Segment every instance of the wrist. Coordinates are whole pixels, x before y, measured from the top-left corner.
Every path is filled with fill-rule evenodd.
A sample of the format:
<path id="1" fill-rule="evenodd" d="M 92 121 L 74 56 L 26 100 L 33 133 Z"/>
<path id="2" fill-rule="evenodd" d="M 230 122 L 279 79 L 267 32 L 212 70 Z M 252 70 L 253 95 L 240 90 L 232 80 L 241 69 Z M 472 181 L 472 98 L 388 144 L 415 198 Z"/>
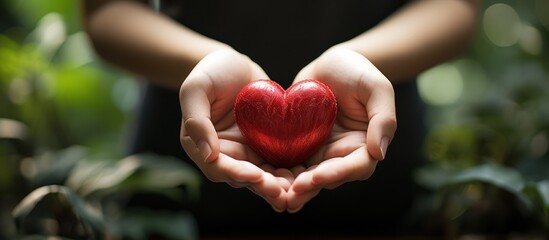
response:
<path id="1" fill-rule="evenodd" d="M 357 53 L 364 57 L 386 76 L 394 81 L 395 77 L 400 78 L 395 69 L 395 59 L 402 57 L 399 52 L 402 50 L 399 46 L 390 47 L 379 37 L 380 35 L 376 33 L 375 28 L 357 37 L 342 43 L 336 45 L 331 48 L 343 49 Z"/>

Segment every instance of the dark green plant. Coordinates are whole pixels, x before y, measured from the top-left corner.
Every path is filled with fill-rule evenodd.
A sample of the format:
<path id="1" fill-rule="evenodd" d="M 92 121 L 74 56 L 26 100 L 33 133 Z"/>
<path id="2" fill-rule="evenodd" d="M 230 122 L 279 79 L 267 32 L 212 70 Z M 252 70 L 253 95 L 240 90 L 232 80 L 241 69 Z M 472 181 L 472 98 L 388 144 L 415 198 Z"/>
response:
<path id="1" fill-rule="evenodd" d="M 37 4 L 17 3 L 12 1 L 8 3 L 16 12 L 29 8 L 18 17 L 33 16 L 25 20 L 23 26 L 35 28 L 26 31 L 24 27 L 7 30 L 5 34 L 0 34 L 0 140 L 0 238 L 35 239 L 93 239 L 116 238 L 147 239 L 151 236 L 160 236 L 173 239 L 197 239 L 197 234 L 193 216 L 181 209 L 183 205 L 197 200 L 200 177 L 193 168 L 174 158 L 146 153 L 124 157 L 122 141 L 127 121 L 131 116 L 139 86 L 123 74 L 109 69 L 98 61 L 91 50 L 84 33 L 74 26 L 74 20 L 66 21 L 67 16 L 44 11 L 51 8 L 72 11 L 76 5 L 74 1 L 57 1 L 51 6 L 45 1 L 29 1 Z M 181 210 L 167 212 L 127 206 L 128 201 L 140 194 L 147 194 L 155 198 L 167 200 L 179 206 Z M 45 5 L 44 10 L 35 7 Z"/>
<path id="2" fill-rule="evenodd" d="M 521 1 L 508 1 L 504 3 L 516 10 L 524 29 L 537 29 L 542 37 L 539 44 L 544 47 L 541 52 L 529 53 L 520 42 L 506 47 L 496 46 L 484 35 L 485 27 L 481 14 L 481 23 L 472 50 L 463 58 L 449 63 L 459 70 L 464 86 L 461 96 L 456 102 L 442 106 L 433 106 L 429 109 L 431 126 L 424 147 L 429 164 L 416 172 L 416 180 L 422 186 L 432 191 L 426 209 L 431 220 L 427 224 L 430 230 L 442 233 L 450 239 L 468 233 L 493 234 L 508 234 L 512 232 L 542 236 L 549 236 L 549 104 L 549 60 L 547 50 L 549 28 L 542 23 L 535 8 L 537 4 L 547 6 L 547 0 L 525 2 Z M 485 9 L 500 1 L 484 1 Z"/>
<path id="3" fill-rule="evenodd" d="M 185 204 L 197 200 L 199 194 L 200 176 L 189 166 L 179 160 L 174 158 L 149 154 L 132 155 L 120 160 L 90 160 L 82 147 L 75 146 L 58 152 L 51 152 L 37 158 L 37 164 L 43 165 L 57 159 L 54 165 L 44 168 L 30 180 L 35 183 L 56 180 L 63 176 L 64 185 L 47 185 L 37 188 L 25 197 L 14 209 L 12 214 L 16 224 L 17 236 L 21 237 L 40 236 L 55 236 L 71 239 L 97 239 L 112 238 L 147 239 L 151 236 L 161 236 L 171 239 L 197 239 L 198 235 L 193 216 L 183 210 L 162 211 L 148 209 L 143 206 L 128 207 L 126 202 L 138 193 L 154 194 L 157 199 L 167 198 L 181 207 Z"/>
<path id="4" fill-rule="evenodd" d="M 67 187 L 55 185 L 48 185 L 35 190 L 21 201 L 13 211 L 13 217 L 16 224 L 18 236 L 26 238 L 33 236 L 43 236 L 41 237 L 55 236 L 74 239 L 102 239 L 105 233 L 103 221 L 100 216 L 97 216 L 94 211 L 89 209 L 87 205 L 72 191 Z"/>

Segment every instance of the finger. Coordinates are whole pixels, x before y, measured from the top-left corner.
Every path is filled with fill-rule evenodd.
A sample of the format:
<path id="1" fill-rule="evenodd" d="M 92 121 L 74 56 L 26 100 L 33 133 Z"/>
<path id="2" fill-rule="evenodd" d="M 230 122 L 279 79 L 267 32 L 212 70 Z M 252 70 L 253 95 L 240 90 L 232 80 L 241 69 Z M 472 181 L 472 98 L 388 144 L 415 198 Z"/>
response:
<path id="1" fill-rule="evenodd" d="M 293 180 L 291 187 L 290 185 L 290 190 L 297 192 L 304 192 L 309 191 L 317 186 L 315 184 L 313 181 L 311 172 L 319 165 L 313 165 L 307 168 L 304 167 L 306 166 L 298 165 L 298 166 L 294 167 L 290 170 L 294 176 L 294 182 Z"/>
<path id="2" fill-rule="evenodd" d="M 285 192 L 280 185 L 277 180 L 272 174 L 268 173 L 264 173 L 262 180 L 256 183 L 249 185 L 247 188 L 257 195 L 263 198 L 265 201 L 269 203 L 276 212 L 282 212 L 286 207 L 286 197 Z"/>
<path id="3" fill-rule="evenodd" d="M 222 129 L 229 126 L 234 122 L 231 112 L 234 100 L 240 89 L 246 84 L 251 81 L 256 77 L 267 76 L 264 72 L 258 65 L 254 63 L 247 57 L 233 50 L 222 50 L 210 54 L 200 61 L 187 77 L 181 86 L 180 93 L 180 101 L 183 120 L 181 137 L 188 135 L 192 139 L 202 155 L 202 160 L 209 162 L 215 160 L 219 152 L 219 144 L 214 123 Z"/>
<path id="4" fill-rule="evenodd" d="M 346 132 L 339 132 L 335 134 L 333 132 L 330 138 L 326 145 L 324 146 L 316 153 L 309 159 L 306 162 L 306 164 L 311 165 L 318 165 L 326 159 L 341 157 L 345 157 L 353 152 L 357 149 L 366 145 L 366 131 L 351 131 L 347 130 Z M 333 129 L 340 128 L 336 124 Z"/>
<path id="5" fill-rule="evenodd" d="M 274 175 L 279 183 L 285 191 L 288 191 L 295 179 L 295 177 L 291 171 L 287 169 L 281 168 L 277 169 L 276 169 L 273 175 Z"/>
<path id="6" fill-rule="evenodd" d="M 245 160 L 250 162 L 260 167 L 263 162 L 250 148 L 238 142 L 227 140 L 222 138 L 219 140 L 220 152 L 232 158 L 239 160 Z"/>
<path id="7" fill-rule="evenodd" d="M 281 168 L 276 168 L 269 164 L 263 164 L 259 166 L 262 169 L 266 172 L 272 174 L 276 179 L 281 187 L 286 191 L 289 189 L 293 182 L 295 178 L 295 175 L 289 169 Z"/>
<path id="8" fill-rule="evenodd" d="M 231 158 L 226 155 L 221 153 L 215 162 L 207 163 L 200 161 L 196 162 L 196 163 L 200 169 L 209 180 L 213 182 L 231 182 L 236 183 L 251 184 L 256 183 L 261 181 L 263 176 L 264 171 L 250 162 L 237 160 Z"/>
<path id="9" fill-rule="evenodd" d="M 302 193 L 310 191 L 314 189 L 319 188 L 313 180 L 313 177 L 312 170 L 308 170 L 310 171 L 305 171 L 299 174 L 295 179 L 289 191 L 292 191 L 298 193 Z"/>
<path id="10" fill-rule="evenodd" d="M 270 79 L 269 77 L 265 72 L 259 65 L 254 62 L 252 62 L 251 68 L 252 74 L 252 78 L 253 80 L 262 79 Z"/>
<path id="11" fill-rule="evenodd" d="M 344 183 L 348 182 L 368 179 L 374 172 L 377 164 L 377 160 L 372 159 L 369 155 L 365 147 L 362 147 L 357 149 L 347 156 L 340 158 L 333 158 L 325 161 L 318 165 L 315 169 L 311 171 L 312 176 L 311 179 L 316 186 L 320 186 L 324 188 L 338 186 Z"/>
<path id="12" fill-rule="evenodd" d="M 203 159 L 202 154 L 198 148 L 193 140 L 187 135 L 186 134 L 184 130 L 184 129 L 183 125 L 181 128 L 181 132 L 180 141 L 183 148 L 186 153 L 195 163 L 200 162 L 205 162 L 201 160 Z"/>
<path id="13" fill-rule="evenodd" d="M 264 173 L 262 176 L 262 179 L 254 183 L 248 182 L 227 182 L 228 185 L 235 188 L 241 188 L 245 187 L 249 189 L 256 194 L 262 197 L 266 197 L 272 199 L 278 198 L 283 191 L 277 179 L 272 175 L 268 173 Z"/>
<path id="14" fill-rule="evenodd" d="M 257 195 L 261 197 L 269 204 L 270 204 L 274 211 L 281 213 L 286 209 L 286 201 L 285 197 L 281 197 L 271 198 L 267 196 L 265 196 L 261 194 L 252 186 L 248 186 L 247 188 L 251 191 Z"/>
<path id="15" fill-rule="evenodd" d="M 182 85 L 180 92 L 180 100 L 182 115 L 181 139 L 187 136 L 191 138 L 200 153 L 200 159 L 192 159 L 196 161 L 200 160 L 210 162 L 216 159 L 219 153 L 219 140 L 214 126 L 211 120 L 210 111 L 210 106 L 214 99 L 212 95 L 213 87 L 207 76 L 199 71 L 193 70 Z"/>
<path id="16" fill-rule="evenodd" d="M 396 112 L 394 98 L 394 91 L 389 81 L 381 75 L 382 80 L 374 81 L 369 88 L 372 89 L 368 99 L 361 99 L 362 104 L 364 104 L 368 113 L 367 142 L 367 149 L 374 159 L 379 160 L 383 160 L 386 155 L 387 149 L 393 137 L 397 127 Z"/>
<path id="17" fill-rule="evenodd" d="M 287 195 L 287 204 L 286 208 L 289 213 L 295 213 L 301 210 L 307 202 L 308 202 L 317 195 L 321 190 L 322 189 L 317 189 L 310 191 L 306 192 L 298 193 L 290 189 L 290 190 Z"/>
<path id="18" fill-rule="evenodd" d="M 316 79 L 312 70 L 313 66 L 313 64 L 311 63 L 302 69 L 296 76 L 292 84 L 294 84 L 300 81 L 310 79 Z"/>
<path id="19" fill-rule="evenodd" d="M 291 168 L 290 171 L 291 171 L 293 175 L 297 177 L 298 176 L 305 171 L 306 171 L 307 168 L 305 166 L 301 165 L 297 165 L 297 166 Z"/>
<path id="20" fill-rule="evenodd" d="M 272 174 L 268 173 L 263 173 L 262 176 L 262 180 L 258 182 L 252 184 L 254 188 L 264 196 L 271 198 L 275 198 L 279 197 L 282 192 L 282 188 L 279 183 L 278 181 Z"/>
<path id="21" fill-rule="evenodd" d="M 259 165 L 261 169 L 262 169 L 266 172 L 270 173 L 274 175 L 274 174 L 276 170 L 277 169 L 273 166 L 269 164 L 263 164 Z"/>
<path id="22" fill-rule="evenodd" d="M 372 159 L 367 152 L 366 147 L 364 146 L 357 149 L 348 155 L 343 157 L 337 157 L 326 160 L 319 164 L 313 169 L 307 171 L 298 176 L 294 182 L 291 189 L 298 193 L 306 192 L 321 188 L 332 189 L 344 183 L 354 181 L 368 179 L 373 173 L 377 165 L 377 161 Z"/>

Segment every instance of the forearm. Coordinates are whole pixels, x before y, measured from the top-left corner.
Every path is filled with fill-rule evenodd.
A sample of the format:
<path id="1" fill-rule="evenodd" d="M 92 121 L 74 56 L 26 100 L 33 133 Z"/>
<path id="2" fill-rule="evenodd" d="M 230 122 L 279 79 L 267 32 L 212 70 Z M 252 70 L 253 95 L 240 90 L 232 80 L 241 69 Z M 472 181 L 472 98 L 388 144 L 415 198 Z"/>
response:
<path id="1" fill-rule="evenodd" d="M 372 29 L 340 45 L 354 50 L 364 55 L 386 76 L 394 83 L 410 78 L 435 65 L 450 59 L 461 53 L 468 45 L 475 31 L 480 0 L 420 0 L 412 2 Z"/>
<path id="2" fill-rule="evenodd" d="M 205 37 L 177 23 L 166 17 L 156 13 L 142 3 L 130 1 L 108 1 L 86 0 L 83 4 L 85 28 L 98 54 L 106 60 L 125 69 L 142 76 L 156 84 L 178 89 L 182 81 L 199 61 L 205 56 L 213 51 L 230 47 L 224 44 Z"/>

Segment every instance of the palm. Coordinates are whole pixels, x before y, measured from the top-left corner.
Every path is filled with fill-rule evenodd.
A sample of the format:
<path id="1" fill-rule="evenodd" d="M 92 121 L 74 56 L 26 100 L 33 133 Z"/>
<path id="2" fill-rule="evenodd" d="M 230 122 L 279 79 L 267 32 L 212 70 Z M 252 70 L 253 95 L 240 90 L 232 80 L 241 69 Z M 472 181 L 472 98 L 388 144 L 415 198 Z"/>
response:
<path id="1" fill-rule="evenodd" d="M 344 49 L 334 49 L 326 52 L 302 70 L 296 77 L 296 81 L 312 78 L 321 81 L 331 88 L 338 102 L 338 115 L 330 136 L 323 147 L 302 166 L 294 167 L 293 171 L 297 176 L 288 193 L 288 211 L 297 211 L 324 188 L 331 189 L 347 182 L 368 179 L 374 171 L 378 160 L 384 159 L 383 139 L 391 139 L 396 127 L 396 121 L 394 117 L 394 93 L 390 83 L 368 60 L 358 53 Z"/>
<path id="2" fill-rule="evenodd" d="M 217 73 L 209 75 L 210 77 L 209 81 L 212 83 L 212 90 L 214 98 L 211 107 L 211 119 L 218 136 L 220 145 L 220 154 L 226 155 L 232 159 L 240 161 L 248 161 L 265 170 L 272 173 L 274 167 L 264 161 L 253 152 L 248 146 L 235 121 L 233 110 L 235 99 L 240 89 L 253 80 L 260 78 L 268 78 L 264 75 L 255 76 L 252 68 L 235 68 L 230 64 L 226 64 L 215 69 Z M 255 77 L 244 77 L 246 76 L 253 76 Z M 226 60 L 231 62 L 231 59 Z"/>
<path id="3" fill-rule="evenodd" d="M 238 127 L 233 120 L 233 124 L 225 129 L 221 129 L 217 131 L 220 143 L 220 154 L 223 154 L 235 160 L 244 161 L 250 162 L 263 169 L 270 167 L 250 149 L 247 145 Z"/>
<path id="4" fill-rule="evenodd" d="M 192 71 L 182 85 L 180 93 L 180 100 L 183 117 L 181 132 L 181 143 L 187 154 L 191 157 L 207 178 L 215 182 L 224 182 L 234 187 L 247 187 L 265 199 L 276 209 L 280 211 L 286 207 L 285 190 L 290 187 L 285 177 L 276 177 L 273 168 L 263 162 L 247 147 L 234 119 L 233 108 L 234 101 L 241 88 L 254 79 L 267 78 L 263 70 L 249 59 L 233 51 L 219 51 L 211 54 L 204 58 Z"/>
<path id="5" fill-rule="evenodd" d="M 334 188 L 350 180 L 363 180 L 369 177 L 375 168 L 375 161 L 372 160 L 366 149 L 367 144 L 367 140 L 368 115 L 363 104 L 361 103 L 358 95 L 353 92 L 356 90 L 339 88 L 342 82 L 341 78 L 323 78 L 323 82 L 332 88 L 338 101 L 338 115 L 329 137 L 319 151 L 304 164 L 304 172 L 308 169 L 315 169 L 314 182 L 319 183 L 326 183 L 324 188 Z M 354 168 L 349 168 L 343 161 L 355 161 L 356 157 L 364 160 L 361 167 L 363 170 L 361 175 L 353 173 Z M 352 83 L 353 79 L 347 78 L 343 80 Z"/>

